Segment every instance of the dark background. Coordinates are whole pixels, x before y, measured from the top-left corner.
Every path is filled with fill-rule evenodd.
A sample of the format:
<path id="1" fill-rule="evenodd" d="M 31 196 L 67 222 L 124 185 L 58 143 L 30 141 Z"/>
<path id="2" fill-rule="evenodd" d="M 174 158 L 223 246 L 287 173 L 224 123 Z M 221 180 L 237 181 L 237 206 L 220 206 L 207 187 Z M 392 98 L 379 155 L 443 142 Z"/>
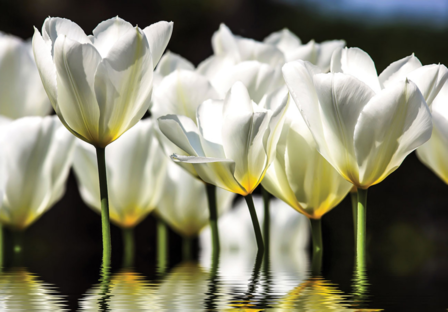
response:
<path id="1" fill-rule="evenodd" d="M 222 21 L 236 34 L 260 40 L 272 32 L 287 27 L 301 38 L 304 44 L 313 38 L 318 42 L 331 39 L 345 39 L 348 46 L 359 47 L 369 53 L 375 62 L 379 73 L 389 64 L 414 52 L 423 64 L 439 63 L 448 64 L 448 26 L 431 15 L 420 17 L 405 14 L 378 16 L 370 12 L 348 14 L 334 8 L 342 7 L 351 1 L 317 1 L 315 6 L 311 1 L 226 0 L 114 1 L 92 0 L 0 0 L 0 30 L 25 38 L 32 37 L 34 25 L 39 29 L 47 16 L 66 17 L 76 22 L 89 34 L 99 22 L 117 15 L 142 28 L 160 20 L 174 21 L 174 30 L 168 49 L 185 57 L 196 65 L 212 54 L 210 38 Z M 448 288 L 448 187 L 420 162 L 413 153 L 406 159 L 401 167 L 384 181 L 369 190 L 368 208 L 369 276 L 372 307 L 411 311 L 429 311 L 431 307 L 448 307 L 448 300 L 445 295 Z M 100 217 L 83 203 L 78 192 L 75 178 L 71 172 L 64 198 L 28 229 L 24 235 L 25 253 L 23 264 L 47 282 L 55 284 L 63 294 L 68 294 L 71 305 L 76 306 L 76 294 L 83 294 L 98 278 L 101 253 Z M 353 234 L 350 198 L 323 218 L 325 254 L 324 259 L 324 276 L 339 285 L 343 291 L 350 292 L 353 267 Z M 137 253 L 136 266 L 140 272 L 150 277 L 155 260 L 155 219 L 150 216 L 136 228 Z M 113 268 L 120 268 L 121 231 L 112 225 L 113 253 Z M 172 265 L 180 260 L 180 238 L 171 232 L 170 259 Z M 404 298 L 398 306 L 391 298 Z M 11 233 L 6 230 L 7 251 Z M 325 8 L 325 2 L 333 4 Z M 6 266 L 11 262 L 7 256 Z"/>

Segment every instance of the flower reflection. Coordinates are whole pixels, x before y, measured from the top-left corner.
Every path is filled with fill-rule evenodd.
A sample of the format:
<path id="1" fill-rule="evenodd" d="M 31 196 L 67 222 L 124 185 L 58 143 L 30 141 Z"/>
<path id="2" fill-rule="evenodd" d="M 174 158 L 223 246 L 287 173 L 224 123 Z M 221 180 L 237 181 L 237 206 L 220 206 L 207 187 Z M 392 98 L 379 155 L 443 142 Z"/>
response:
<path id="1" fill-rule="evenodd" d="M 9 271 L 0 273 L 0 310 L 3 311 L 26 311 L 31 310 L 54 311 L 61 311 L 65 310 L 65 303 L 62 298 L 62 296 L 58 294 L 53 285 L 41 281 L 35 274 L 28 272 L 26 268 L 15 268 Z"/>
<path id="2" fill-rule="evenodd" d="M 86 294 L 81 300 L 79 304 L 81 310 L 95 311 L 110 310 L 122 311 L 127 310 L 144 310 L 149 309 L 154 310 L 158 310 L 159 306 L 156 299 L 156 286 L 148 281 L 140 274 L 130 269 L 123 269 L 112 276 L 108 283 L 106 292 L 103 283 L 99 284 L 88 290 Z"/>

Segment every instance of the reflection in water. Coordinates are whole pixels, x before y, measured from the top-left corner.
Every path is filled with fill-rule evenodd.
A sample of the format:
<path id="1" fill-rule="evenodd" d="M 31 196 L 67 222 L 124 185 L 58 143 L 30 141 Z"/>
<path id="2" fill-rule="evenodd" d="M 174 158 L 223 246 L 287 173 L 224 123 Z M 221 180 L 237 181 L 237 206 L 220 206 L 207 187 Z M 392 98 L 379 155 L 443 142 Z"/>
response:
<path id="1" fill-rule="evenodd" d="M 349 305 L 348 296 L 343 294 L 335 285 L 321 277 L 314 277 L 308 279 L 289 292 L 281 301 L 276 308 L 275 311 L 286 311 L 290 310 L 305 311 L 350 311 Z"/>
<path id="2" fill-rule="evenodd" d="M 366 305 L 368 294 L 366 274 L 362 271 L 356 271 L 353 287 L 353 294 L 344 294 L 336 285 L 319 276 L 311 276 L 307 253 L 302 250 L 274 253 L 269 257 L 256 257 L 254 253 L 232 252 L 222 252 L 218 261 L 210 262 L 210 254 L 202 252 L 199 263 L 189 261 L 181 263 L 160 275 L 152 282 L 130 268 L 124 269 L 110 276 L 108 270 L 103 270 L 100 283 L 89 290 L 79 304 L 82 310 L 101 311 L 145 310 L 154 311 L 240 311 L 249 310 L 253 311 L 269 309 L 271 311 L 358 311 Z"/>
<path id="3" fill-rule="evenodd" d="M 354 306 L 361 308 L 365 306 L 369 301 L 368 289 L 369 283 L 367 277 L 367 271 L 361 266 L 356 265 L 352 282 L 353 294 L 353 300 Z"/>
<path id="4" fill-rule="evenodd" d="M 156 289 L 154 285 L 145 280 L 143 276 L 131 269 L 123 269 L 109 278 L 102 279 L 101 283 L 95 286 L 86 293 L 79 303 L 80 309 L 89 311 L 128 310 L 139 310 L 152 309 L 157 310 L 157 306 L 155 298 L 155 293 Z"/>
<path id="5" fill-rule="evenodd" d="M 67 310 L 63 298 L 57 291 L 53 285 L 43 282 L 34 274 L 29 272 L 24 268 L 13 268 L 13 269 L 0 273 L 0 310 L 3 311 L 26 311 L 30 310 L 53 311 L 62 311 Z"/>

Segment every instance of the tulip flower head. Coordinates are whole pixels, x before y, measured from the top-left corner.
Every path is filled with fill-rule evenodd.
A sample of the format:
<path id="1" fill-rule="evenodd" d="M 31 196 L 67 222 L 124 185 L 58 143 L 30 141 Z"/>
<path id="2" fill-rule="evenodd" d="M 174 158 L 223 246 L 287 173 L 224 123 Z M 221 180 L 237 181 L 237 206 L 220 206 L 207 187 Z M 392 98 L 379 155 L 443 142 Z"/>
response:
<path id="1" fill-rule="evenodd" d="M 295 105 L 290 105 L 279 141 L 274 162 L 269 168 L 262 182 L 263 187 L 270 193 L 288 204 L 299 212 L 312 219 L 319 219 L 343 200 L 352 187 L 352 184 L 345 180 L 317 150 L 315 141 L 300 113 Z"/>
<path id="2" fill-rule="evenodd" d="M 111 144 L 106 151 L 108 187 L 110 191 L 110 218 L 114 223 L 122 228 L 133 228 L 151 212 L 155 209 L 164 191 L 163 187 L 165 176 L 166 164 L 169 160 L 162 150 L 156 136 L 153 122 L 149 118 L 139 122 L 123 136 L 123 138 Z M 90 145 L 78 140 L 74 160 L 74 168 L 82 198 L 90 207 L 99 212 L 101 207 L 99 181 L 95 149 Z"/>
<path id="3" fill-rule="evenodd" d="M 2 145 L 3 154 L 7 169 L 7 176 L 6 185 L 0 212 L 0 222 L 17 230 L 23 230 L 37 220 L 40 216 L 54 205 L 63 195 L 65 191 L 65 184 L 69 171 L 75 146 L 75 139 L 62 125 L 56 116 L 50 117 L 26 117 L 16 120 L 5 127 L 0 140 Z"/>
<path id="4" fill-rule="evenodd" d="M 167 166 L 165 184 L 163 188 L 164 191 L 157 206 L 156 212 L 169 226 L 184 237 L 194 237 L 209 223 L 209 213 L 206 189 L 203 182 L 200 181 L 183 169 L 170 161 Z M 235 194 L 219 188 L 216 191 L 217 212 L 218 216 L 230 209 Z"/>
<path id="5" fill-rule="evenodd" d="M 381 90 L 379 83 L 366 84 L 367 79 L 375 80 L 373 74 L 364 76 L 363 81 L 350 73 L 334 73 L 322 74 L 319 69 L 306 62 L 295 61 L 284 65 L 283 70 L 284 78 L 291 94 L 297 105 L 315 140 L 319 153 L 347 180 L 352 183 L 359 189 L 366 189 L 380 182 L 399 167 L 406 156 L 430 138 L 432 129 L 431 114 L 422 94 L 415 83 L 408 79 L 399 81 Z M 372 62 L 358 69 L 367 72 L 374 67 Z"/>
<path id="6" fill-rule="evenodd" d="M 24 41 L 17 37 L 0 32 L 0 115 L 14 119 L 27 116 L 44 116 L 50 112 L 51 106 L 40 78 L 32 53 L 32 49 L 30 41 Z"/>
<path id="7" fill-rule="evenodd" d="M 78 25 L 66 19 L 58 18 L 47 18 L 42 28 L 42 35 L 36 28 L 33 40 L 33 48 L 37 66 L 44 86 L 53 107 L 63 124 L 77 137 L 99 148 L 103 148 L 118 138 L 140 120 L 149 107 L 150 103 L 154 68 L 157 64 L 171 36 L 173 23 L 159 22 L 149 26 L 142 30 L 117 17 L 101 22 L 93 31 L 93 35 L 87 36 Z"/>
<path id="8" fill-rule="evenodd" d="M 286 110 L 289 102 L 287 97 L 283 99 L 281 103 L 275 111 L 265 110 L 252 102 L 245 86 L 241 82 L 236 82 L 223 101 L 207 100 L 197 108 L 197 120 L 198 126 L 188 117 L 177 115 L 167 115 L 159 118 L 159 127 L 163 134 L 188 155 L 173 155 L 172 159 L 179 162 L 192 163 L 201 180 L 232 192 L 245 196 L 252 193 L 262 180 L 269 166 L 273 160 L 277 144 L 281 131 Z"/>

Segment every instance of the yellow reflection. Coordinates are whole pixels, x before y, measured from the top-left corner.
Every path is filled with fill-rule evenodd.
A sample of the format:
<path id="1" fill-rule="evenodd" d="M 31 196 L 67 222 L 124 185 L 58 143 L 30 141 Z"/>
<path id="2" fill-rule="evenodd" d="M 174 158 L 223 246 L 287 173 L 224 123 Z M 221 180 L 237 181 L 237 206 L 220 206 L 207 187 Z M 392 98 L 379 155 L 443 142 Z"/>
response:
<path id="1" fill-rule="evenodd" d="M 106 295 L 104 292 L 105 286 L 103 283 L 95 286 L 86 293 L 80 301 L 80 310 L 101 311 L 105 309 L 110 310 L 124 311 L 143 310 L 149 309 L 154 310 L 159 309 L 155 295 L 156 289 L 156 285 L 150 283 L 140 274 L 130 269 L 125 269 L 113 275 L 110 279 Z"/>
<path id="2" fill-rule="evenodd" d="M 22 311 L 34 310 L 49 311 L 63 311 L 66 304 L 64 303 L 62 298 L 51 284 L 45 283 L 39 280 L 37 276 L 29 272 L 24 268 L 15 268 L 9 271 L 0 273 L 0 310 L 3 311 L 7 310 Z"/>
<path id="3" fill-rule="evenodd" d="M 303 282 L 285 296 L 276 307 L 273 311 L 342 311 L 361 311 L 359 308 L 353 307 L 353 304 L 348 300 L 349 296 L 345 294 L 340 290 L 335 285 L 321 277 L 313 277 Z M 364 311 L 381 311 L 381 309 L 361 309 Z"/>

